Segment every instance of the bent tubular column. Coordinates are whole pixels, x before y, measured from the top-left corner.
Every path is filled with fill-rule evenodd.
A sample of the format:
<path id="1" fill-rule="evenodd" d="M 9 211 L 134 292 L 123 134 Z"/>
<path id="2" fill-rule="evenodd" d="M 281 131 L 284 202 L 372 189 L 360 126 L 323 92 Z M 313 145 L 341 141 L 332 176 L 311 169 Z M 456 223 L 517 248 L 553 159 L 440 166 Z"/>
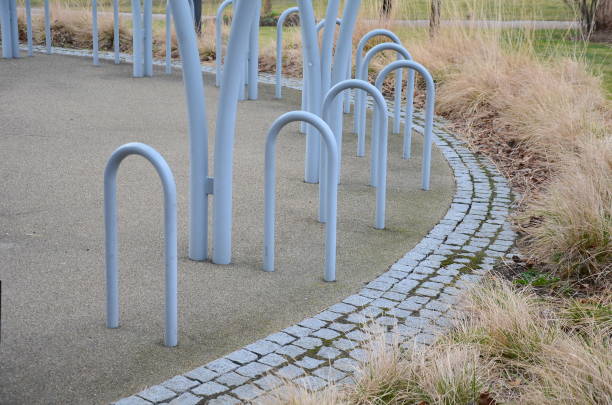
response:
<path id="1" fill-rule="evenodd" d="M 208 133 L 203 80 L 197 44 L 197 39 L 189 6 L 184 0 L 170 0 L 172 13 L 175 26 L 182 63 L 183 78 L 187 102 L 189 123 L 190 154 L 189 199 L 189 259 L 201 261 L 206 259 L 208 255 L 208 195 L 206 189 L 208 181 Z"/>
<path id="2" fill-rule="evenodd" d="M 250 1 L 240 1 L 235 7 L 227 55 L 224 65 L 216 124 L 214 171 L 213 228 L 213 262 L 219 264 L 227 264 L 231 263 L 232 239 L 233 149 L 239 91 L 242 91 L 240 83 L 245 67 L 245 56 L 248 52 L 249 40 L 253 15 L 256 10 L 256 2 Z"/>

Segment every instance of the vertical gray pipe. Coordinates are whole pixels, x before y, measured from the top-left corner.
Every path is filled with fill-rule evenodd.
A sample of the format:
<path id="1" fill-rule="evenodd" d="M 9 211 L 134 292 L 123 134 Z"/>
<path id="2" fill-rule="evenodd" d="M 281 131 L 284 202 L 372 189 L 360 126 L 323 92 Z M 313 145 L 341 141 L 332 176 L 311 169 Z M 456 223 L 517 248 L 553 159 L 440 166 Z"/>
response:
<path id="1" fill-rule="evenodd" d="M 216 85 L 218 88 L 221 84 L 222 73 L 223 67 L 223 58 L 222 35 L 222 27 L 224 23 L 223 19 L 223 15 L 224 11 L 229 5 L 233 4 L 233 0 L 226 0 L 218 7 L 217 14 L 215 20 L 215 55 L 216 77 Z"/>
<path id="2" fill-rule="evenodd" d="M 332 86 L 348 78 L 348 68 L 352 52 L 352 38 L 359 11 L 361 0 L 346 1 L 341 24 L 339 36 L 334 57 L 334 62 L 332 74 Z M 338 173 L 341 173 L 341 169 L 343 118 L 342 110 L 343 106 L 342 99 L 336 98 L 332 103 L 331 107 L 330 126 L 334 134 L 338 134 Z"/>
<path id="3" fill-rule="evenodd" d="M 142 20 L 141 4 L 139 0 L 132 0 L 132 14 L 133 36 L 133 77 L 143 77 L 143 43 Z"/>
<path id="4" fill-rule="evenodd" d="M 0 4 L 0 15 L 2 22 L 0 26 L 3 40 L 2 43 L 2 54 L 3 58 L 12 58 L 12 26 L 10 16 L 10 7 L 8 1 L 2 1 Z"/>
<path id="5" fill-rule="evenodd" d="M 321 56 L 321 94 L 325 95 L 331 87 L 332 53 L 334 42 L 334 37 L 336 28 L 337 18 L 339 7 L 339 0 L 329 0 L 327 5 L 326 16 L 324 24 L 324 29 L 322 41 Z"/>
<path id="6" fill-rule="evenodd" d="M 17 7 L 16 0 L 9 0 L 11 26 L 12 34 L 11 32 L 12 52 L 12 58 L 19 58 L 20 56 L 19 41 L 18 20 Z"/>
<path id="7" fill-rule="evenodd" d="M 99 37 L 98 30 L 97 7 L 97 0 L 92 0 L 92 31 L 93 53 L 93 65 L 99 65 Z"/>
<path id="8" fill-rule="evenodd" d="M 316 30 L 316 23 L 312 4 L 312 0 L 298 0 L 298 5 L 300 12 L 300 19 L 302 35 L 303 53 L 305 62 L 305 70 L 304 85 L 306 92 L 307 110 L 317 116 L 321 116 L 321 61 Z M 319 164 L 320 134 L 310 125 L 306 125 L 306 134 L 305 182 L 310 183 L 317 183 L 319 180 Z"/>
<path id="9" fill-rule="evenodd" d="M 170 0 L 170 4 L 182 62 L 183 79 L 185 88 L 189 122 L 190 156 L 190 169 L 189 222 L 190 226 L 189 251 L 190 259 L 199 261 L 206 260 L 208 256 L 208 196 L 206 192 L 206 186 L 208 178 L 208 134 L 204 87 L 196 36 L 191 13 L 189 7 L 184 0 Z"/>
<path id="10" fill-rule="evenodd" d="M 113 37 L 114 59 L 114 63 L 119 65 L 120 61 L 120 42 L 119 19 L 119 0 L 113 0 L 113 33 L 114 33 Z"/>
<path id="11" fill-rule="evenodd" d="M 251 28 L 249 50 L 248 79 L 248 100 L 257 100 L 258 96 L 258 84 L 259 62 L 259 30 L 261 7 L 261 0 L 251 0 L 256 2 L 256 9 L 253 16 Z"/>
<path id="12" fill-rule="evenodd" d="M 168 0 L 166 6 L 166 18 L 165 23 L 166 35 L 165 40 L 166 44 L 165 67 L 165 74 L 171 74 L 172 72 L 172 27 L 171 4 Z"/>
<path id="13" fill-rule="evenodd" d="M 284 11 L 280 16 L 277 22 L 276 45 L 276 69 L 275 76 L 276 80 L 275 87 L 275 95 L 278 99 L 282 98 L 282 70 L 283 66 L 282 63 L 283 41 L 283 29 L 286 18 L 290 15 L 299 11 L 298 7 L 293 7 Z"/>
<path id="14" fill-rule="evenodd" d="M 153 77 L 153 47 L 152 18 L 152 0 L 144 0 L 144 75 L 148 77 Z"/>
<path id="15" fill-rule="evenodd" d="M 224 65 L 216 124 L 214 171 L 215 179 L 213 206 L 213 262 L 219 264 L 227 264 L 231 263 L 232 239 L 232 215 L 233 149 L 238 98 L 243 75 L 244 75 L 245 57 L 248 51 L 249 39 L 253 15 L 256 10 L 256 2 L 243 0 L 234 5 L 234 13 L 227 55 Z"/>
<path id="16" fill-rule="evenodd" d="M 46 53 L 51 55 L 52 51 L 52 39 L 51 35 L 50 12 L 50 7 L 49 0 L 45 0 L 44 5 L 45 27 L 45 33 Z"/>
<path id="17" fill-rule="evenodd" d="M 28 52 L 28 56 L 33 56 L 33 33 L 32 28 L 31 5 L 31 0 L 25 0 L 26 23 L 27 31 L 27 40 Z"/>

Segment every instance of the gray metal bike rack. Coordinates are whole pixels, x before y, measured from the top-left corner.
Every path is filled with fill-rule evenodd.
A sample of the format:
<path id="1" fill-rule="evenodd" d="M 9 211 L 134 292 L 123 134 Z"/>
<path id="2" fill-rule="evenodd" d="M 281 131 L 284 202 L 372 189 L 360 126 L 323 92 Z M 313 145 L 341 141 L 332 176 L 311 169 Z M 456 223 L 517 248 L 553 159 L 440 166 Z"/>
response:
<path id="1" fill-rule="evenodd" d="M 376 80 L 376 87 L 382 90 L 382 85 L 386 77 L 395 70 L 405 68 L 417 71 L 422 76 L 426 83 L 427 94 L 426 96 L 425 123 L 422 170 L 422 190 L 430 190 L 430 184 L 431 154 L 432 147 L 433 126 L 435 103 L 435 84 L 431 75 L 427 69 L 419 63 L 408 60 L 403 60 L 394 62 L 385 67 L 379 74 Z M 385 161 L 379 160 L 378 167 L 386 167 L 387 152 L 387 148 L 383 147 L 379 152 L 379 158 Z M 378 169 L 378 178 L 377 185 L 384 188 L 386 184 L 386 174 Z M 383 145 L 382 141 L 379 145 Z"/>
<path id="2" fill-rule="evenodd" d="M 398 45 L 402 46 L 401 40 L 396 34 L 389 30 L 385 29 L 374 29 L 363 36 L 360 40 L 357 47 L 355 59 L 356 78 L 360 78 L 358 76 L 360 68 L 363 62 L 363 51 L 370 40 L 378 36 L 382 36 L 387 38 Z M 402 72 L 400 69 L 396 74 L 395 100 L 394 121 L 393 133 L 399 133 L 400 129 L 400 109 L 402 85 Z M 354 119 L 354 133 L 358 133 L 358 128 L 361 124 L 359 114 L 355 114 Z M 401 55 L 398 55 L 398 59 L 400 59 Z M 359 102 L 363 101 L 361 98 Z"/>
<path id="3" fill-rule="evenodd" d="M 325 196 L 327 217 L 326 230 L 326 246 L 324 280 L 330 282 L 336 280 L 336 239 L 337 217 L 337 190 L 338 168 L 338 154 L 336 140 L 329 126 L 319 117 L 311 113 L 303 111 L 292 111 L 284 114 L 275 121 L 268 133 L 266 141 L 265 162 L 265 208 L 264 231 L 264 271 L 274 272 L 275 250 L 275 147 L 278 136 L 283 127 L 292 122 L 305 121 L 319 132 L 325 145 L 327 166 L 326 177 L 326 192 Z"/>
<path id="4" fill-rule="evenodd" d="M 410 53 L 403 47 L 394 43 L 387 42 L 377 45 L 368 51 L 363 61 L 359 67 L 357 77 L 362 80 L 368 80 L 367 76 L 370 62 L 375 55 L 386 50 L 390 50 L 396 52 L 399 58 L 403 58 L 406 60 L 412 60 Z M 362 94 L 357 100 L 356 113 L 359 117 L 358 122 L 360 122 L 358 129 L 358 138 L 365 138 L 366 106 L 366 101 Z M 413 94 L 414 78 L 414 74 L 412 70 L 409 73 L 409 93 Z M 404 145 L 409 142 L 407 140 L 411 134 L 411 125 L 410 127 L 410 133 L 405 134 Z M 400 101 L 401 99 L 401 82 L 396 82 L 396 88 L 400 87 Z M 364 150 L 357 150 L 357 156 L 363 156 Z M 411 106 L 413 103 L 410 95 L 409 96 L 409 105 Z M 401 105 L 396 105 L 396 115 Z M 396 75 L 396 80 L 401 79 L 401 75 Z M 408 123 L 406 123 L 406 129 L 409 129 Z M 398 93 L 396 89 L 396 98 Z"/>
<path id="5" fill-rule="evenodd" d="M 123 159 L 130 155 L 139 155 L 147 159 L 155 168 L 162 182 L 164 193 L 164 222 L 165 244 L 165 333 L 164 342 L 166 346 L 173 347 L 178 344 L 178 320 L 177 281 L 177 215 L 176 188 L 171 169 L 161 155 L 154 149 L 147 145 L 140 143 L 128 143 L 115 150 L 109 159 L 104 174 L 104 201 L 105 223 L 107 304 L 107 328 L 119 328 L 119 292 L 118 269 L 116 183 L 118 169 Z"/>

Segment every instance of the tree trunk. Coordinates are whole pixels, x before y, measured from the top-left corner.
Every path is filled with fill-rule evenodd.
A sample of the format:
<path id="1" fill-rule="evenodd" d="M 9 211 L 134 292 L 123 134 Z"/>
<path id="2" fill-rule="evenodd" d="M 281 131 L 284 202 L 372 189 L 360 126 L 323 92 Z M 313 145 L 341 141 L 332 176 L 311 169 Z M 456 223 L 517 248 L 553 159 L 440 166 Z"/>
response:
<path id="1" fill-rule="evenodd" d="M 431 0 L 430 19 L 429 30 L 431 38 L 435 36 L 438 30 L 440 25 L 441 5 L 441 0 Z"/>
<path id="2" fill-rule="evenodd" d="M 594 19 L 595 21 L 595 31 L 612 31 L 612 0 L 599 0 L 598 6 L 596 10 Z"/>
<path id="3" fill-rule="evenodd" d="M 262 15 L 264 16 L 268 16 L 271 15 L 272 11 L 272 1 L 270 0 L 264 0 L 263 5 Z"/>
<path id="4" fill-rule="evenodd" d="M 385 19 L 389 19 L 390 18 L 393 6 L 393 0 L 382 0 L 381 8 L 380 10 L 380 14 L 381 18 Z"/>

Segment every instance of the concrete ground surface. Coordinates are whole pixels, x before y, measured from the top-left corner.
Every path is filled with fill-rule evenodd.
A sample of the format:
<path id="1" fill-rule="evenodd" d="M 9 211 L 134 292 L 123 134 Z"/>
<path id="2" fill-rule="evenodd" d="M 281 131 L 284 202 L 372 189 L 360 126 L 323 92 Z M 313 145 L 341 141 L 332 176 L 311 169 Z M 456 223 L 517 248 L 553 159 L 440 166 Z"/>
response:
<path id="1" fill-rule="evenodd" d="M 391 136 L 387 230 L 373 229 L 374 190 L 367 185 L 370 158 L 355 158 L 356 136 L 345 133 L 342 181 L 339 192 L 338 252 L 337 283 L 323 283 L 324 226 L 317 222 L 318 186 L 303 182 L 304 137 L 293 124 L 280 137 L 277 156 L 277 272 L 261 272 L 263 237 L 263 156 L 265 135 L 272 121 L 282 113 L 299 107 L 299 93 L 285 89 L 285 100 L 274 100 L 272 86 L 260 85 L 260 100 L 240 103 L 235 142 L 233 264 L 222 266 L 187 259 L 188 143 L 183 83 L 180 71 L 167 77 L 158 71 L 153 79 L 131 79 L 131 65 L 92 67 L 90 59 L 40 55 L 16 60 L 0 60 L 0 278 L 2 282 L 2 322 L 0 352 L 0 404 L 104 404 L 201 365 L 307 317 L 353 293 L 409 251 L 447 211 L 455 188 L 451 173 L 440 153 L 434 147 L 431 192 L 420 191 L 421 136 L 414 136 L 414 159 L 401 161 L 401 136 Z M 141 157 L 129 157 L 119 171 L 119 217 L 121 328 L 112 331 L 105 327 L 104 236 L 103 224 L 103 169 L 114 148 L 133 140 L 153 145 L 167 160 L 177 180 L 179 225 L 179 347 L 170 349 L 163 346 L 163 219 L 161 186 L 153 168 Z M 205 76 L 211 151 L 214 144 L 214 123 L 218 90 L 210 85 L 213 77 Z M 350 128 L 351 115 L 346 117 L 345 128 Z"/>

